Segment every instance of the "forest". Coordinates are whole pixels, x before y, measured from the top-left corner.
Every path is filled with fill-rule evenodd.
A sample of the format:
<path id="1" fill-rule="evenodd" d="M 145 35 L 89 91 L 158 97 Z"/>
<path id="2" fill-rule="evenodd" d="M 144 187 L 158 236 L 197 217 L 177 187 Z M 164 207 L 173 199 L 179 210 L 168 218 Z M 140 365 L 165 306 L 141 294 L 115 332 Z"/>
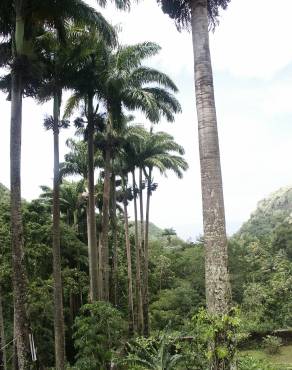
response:
<path id="1" fill-rule="evenodd" d="M 150 40 L 134 44 L 123 44 L 119 38 L 119 28 L 103 15 L 103 10 L 112 2 L 120 12 L 131 12 L 131 0 L 96 0 L 96 8 L 81 0 L 0 0 L 0 89 L 11 105 L 10 134 L 10 188 L 0 183 L 0 370 L 48 369 L 119 370 L 284 370 L 292 367 L 292 187 L 282 188 L 259 202 L 257 208 L 235 234 L 227 237 L 212 67 L 209 44 L 209 30 L 215 31 L 219 23 L 219 12 L 228 8 L 230 0 L 157 0 L 157 5 L 175 24 L 178 32 L 191 32 L 193 41 L 194 75 L 200 162 L 203 232 L 195 241 L 185 241 L 176 234 L 175 226 L 163 229 L 152 223 L 153 192 L 159 196 L 158 176 L 176 177 L 182 181 L 189 167 L 183 143 L 158 127 L 162 121 L 173 122 L 182 110 L 176 83 L 165 71 L 152 67 L 148 62 L 160 54 L 161 46 Z M 22 198 L 21 162 L 22 158 L 22 114 L 27 97 L 42 107 L 49 104 L 50 113 L 44 109 L 42 127 L 51 134 L 53 165 L 49 170 L 53 177 L 52 184 L 40 184 L 40 195 L 31 200 Z M 65 157 L 60 156 L 60 134 L 69 130 L 75 135 L 67 135 Z M 31 176 L 37 176 L 37 169 L 32 169 Z"/>

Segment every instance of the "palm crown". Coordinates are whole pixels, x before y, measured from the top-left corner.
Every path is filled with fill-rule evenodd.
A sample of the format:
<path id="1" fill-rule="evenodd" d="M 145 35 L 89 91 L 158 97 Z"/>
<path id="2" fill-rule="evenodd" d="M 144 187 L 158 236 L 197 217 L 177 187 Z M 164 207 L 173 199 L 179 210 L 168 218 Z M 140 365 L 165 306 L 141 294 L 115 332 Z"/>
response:
<path id="1" fill-rule="evenodd" d="M 171 18 L 175 20 L 178 29 L 187 28 L 188 30 L 191 20 L 191 6 L 193 2 L 203 1 L 201 0 L 157 0 L 157 3 L 161 6 L 164 13 L 168 14 Z M 226 9 L 230 0 L 204 0 L 207 4 L 208 12 L 210 23 L 214 26 L 216 25 L 220 7 Z"/>

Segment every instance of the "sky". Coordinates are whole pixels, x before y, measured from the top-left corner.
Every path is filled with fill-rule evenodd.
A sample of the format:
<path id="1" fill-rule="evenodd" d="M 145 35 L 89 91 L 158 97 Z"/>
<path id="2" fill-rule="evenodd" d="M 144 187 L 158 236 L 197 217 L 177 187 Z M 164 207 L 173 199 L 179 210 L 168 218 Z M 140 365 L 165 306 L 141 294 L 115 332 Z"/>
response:
<path id="1" fill-rule="evenodd" d="M 276 7 L 274 0 L 232 0 L 227 10 L 221 13 L 220 22 L 214 33 L 210 33 L 210 43 L 213 67 L 226 213 L 227 231 L 229 235 L 236 231 L 255 209 L 257 202 L 279 188 L 292 184 L 291 160 L 292 156 L 292 55 L 290 17 L 292 6 L 292 0 L 278 0 Z M 161 228 L 173 227 L 181 238 L 195 240 L 202 231 L 202 219 L 200 177 L 193 71 L 193 63 L 191 35 L 186 32 L 179 33 L 170 19 L 162 13 L 155 0 L 145 0 L 134 6 L 130 13 L 118 12 L 111 6 L 101 11 L 111 23 L 120 25 L 120 43 L 129 44 L 145 41 L 156 41 L 162 48 L 161 53 L 147 63 L 170 75 L 179 88 L 178 98 L 184 111 L 177 116 L 174 123 L 161 122 L 155 129 L 170 132 L 186 151 L 186 158 L 190 167 L 181 181 L 171 174 L 166 178 L 156 173 L 155 177 L 158 187 L 151 200 L 151 221 Z M 29 200 L 38 196 L 40 192 L 39 186 L 43 184 L 52 185 L 53 166 L 52 133 L 44 130 L 42 124 L 45 113 L 51 114 L 52 102 L 41 106 L 30 99 L 25 99 L 23 107 L 22 174 L 22 196 Z M 0 93 L 0 182 L 9 187 L 9 131 L 10 105 Z M 71 129 L 61 133 L 61 160 L 67 149 L 64 141 L 74 133 Z M 136 114 L 137 122 L 146 122 L 141 114 Z M 95 0 L 87 0 L 91 5 L 95 6 Z"/>

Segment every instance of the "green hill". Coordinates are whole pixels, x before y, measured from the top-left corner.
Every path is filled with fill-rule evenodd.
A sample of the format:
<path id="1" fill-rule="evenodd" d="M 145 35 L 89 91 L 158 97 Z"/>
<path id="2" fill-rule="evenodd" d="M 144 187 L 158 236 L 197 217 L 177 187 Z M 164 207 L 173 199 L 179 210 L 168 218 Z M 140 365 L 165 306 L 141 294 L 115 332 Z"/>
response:
<path id="1" fill-rule="evenodd" d="M 8 189 L 2 184 L 0 182 L 0 202 L 5 202 L 5 203 L 9 201 L 10 197 L 10 193 Z"/>
<path id="2" fill-rule="evenodd" d="M 280 189 L 272 194 L 267 198 L 259 202 L 256 210 L 252 214 L 249 220 L 242 225 L 236 236 L 243 237 L 246 235 L 251 235 L 257 237 L 264 237 L 271 234 L 277 227 L 284 223 L 292 223 L 292 187 L 286 187 Z"/>

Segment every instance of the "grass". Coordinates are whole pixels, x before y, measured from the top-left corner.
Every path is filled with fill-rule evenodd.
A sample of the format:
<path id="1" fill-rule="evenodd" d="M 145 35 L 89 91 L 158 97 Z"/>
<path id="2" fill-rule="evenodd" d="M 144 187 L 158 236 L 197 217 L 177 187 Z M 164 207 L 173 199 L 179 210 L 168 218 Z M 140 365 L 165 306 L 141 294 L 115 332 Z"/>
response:
<path id="1" fill-rule="evenodd" d="M 287 346 L 282 346 L 279 353 L 274 355 L 270 355 L 266 353 L 263 349 L 247 350 L 240 352 L 245 355 L 249 355 L 259 360 L 265 360 L 269 362 L 274 365 L 276 365 L 279 370 L 292 370 L 292 345 L 285 345 Z"/>

